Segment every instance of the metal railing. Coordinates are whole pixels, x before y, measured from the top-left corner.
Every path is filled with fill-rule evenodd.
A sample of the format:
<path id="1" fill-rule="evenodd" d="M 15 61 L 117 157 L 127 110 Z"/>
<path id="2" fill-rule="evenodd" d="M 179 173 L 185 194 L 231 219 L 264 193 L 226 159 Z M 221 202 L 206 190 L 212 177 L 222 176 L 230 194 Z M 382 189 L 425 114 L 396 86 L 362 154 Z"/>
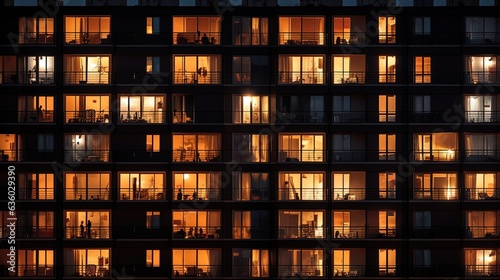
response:
<path id="1" fill-rule="evenodd" d="M 206 45 L 220 45 L 221 41 L 220 38 L 220 32 L 193 32 L 173 32 L 173 45 L 199 44 Z"/>
<path id="2" fill-rule="evenodd" d="M 465 191 L 464 196 L 464 200 L 489 200 L 500 199 L 498 196 L 500 193 L 500 188 L 478 188 L 480 189 L 472 188 L 466 188 Z"/>
<path id="3" fill-rule="evenodd" d="M 466 229 L 466 238 L 474 238 L 476 239 L 481 238 L 492 239 L 492 238 L 496 239 L 500 239 L 500 227 L 496 226 L 468 226 Z"/>
<path id="4" fill-rule="evenodd" d="M 205 238 L 215 238 L 217 239 L 222 238 L 222 231 L 220 226 L 212 226 L 198 227 L 195 225 L 187 225 L 179 229 L 175 225 L 172 233 L 172 238 L 177 239 L 189 239 L 198 238 L 196 239 Z"/>
<path id="5" fill-rule="evenodd" d="M 17 237 L 21 239 L 46 238 L 55 238 L 54 226 L 28 226 L 18 225 L 17 228 Z"/>
<path id="6" fill-rule="evenodd" d="M 460 190 L 455 186 L 450 186 L 447 188 L 435 188 L 423 190 L 424 189 L 418 189 L 414 188 L 413 191 L 413 199 L 416 200 L 459 200 L 460 194 Z"/>
<path id="7" fill-rule="evenodd" d="M 293 123 L 325 123 L 326 121 L 325 111 L 296 111 L 292 112 L 277 112 L 277 114 L 280 114 L 280 120 L 284 122 L 286 119 L 286 122 Z"/>
<path id="8" fill-rule="evenodd" d="M 344 189 L 334 188 L 332 191 L 332 199 L 336 201 L 338 201 L 365 200 L 366 190 L 366 188 L 358 188 L 350 186 Z"/>
<path id="9" fill-rule="evenodd" d="M 173 83 L 176 84 L 221 84 L 221 71 L 205 71 L 201 70 L 201 71 L 174 71 L 174 76 Z"/>
<path id="10" fill-rule="evenodd" d="M 222 162 L 221 155 L 221 150 L 193 150 L 177 149 L 173 151 L 173 162 Z"/>
<path id="11" fill-rule="evenodd" d="M 368 42 L 366 42 L 367 34 L 364 32 L 334 32 L 333 34 L 332 41 L 333 39 L 332 44 L 337 45 L 364 45 Z"/>
<path id="12" fill-rule="evenodd" d="M 66 277 L 111 277 L 110 268 L 110 264 L 102 265 L 97 265 L 97 261 L 95 261 L 96 264 L 76 265 L 64 265 L 63 276 Z M 92 260 L 88 260 L 88 262 L 92 262 Z"/>
<path id="13" fill-rule="evenodd" d="M 488 161 L 495 162 L 500 161 L 500 150 L 496 149 L 465 149 L 464 154 L 465 152 L 465 161 L 476 162 L 483 162 Z"/>
<path id="14" fill-rule="evenodd" d="M 68 162 L 109 162 L 110 158 L 109 156 L 111 151 L 107 150 L 65 150 L 65 161 Z"/>
<path id="15" fill-rule="evenodd" d="M 71 188 L 65 187 L 65 200 L 110 200 L 111 193 L 109 188 L 105 187 L 98 188 L 85 186 L 78 188 Z"/>
<path id="16" fill-rule="evenodd" d="M 297 187 L 293 188 L 278 188 L 278 196 L 279 200 L 318 200 L 323 201 L 327 199 L 327 189 L 314 188 L 304 188 Z"/>
<path id="17" fill-rule="evenodd" d="M 50 185 L 46 188 L 41 188 L 38 185 L 34 187 L 30 186 L 22 185 L 18 185 L 18 189 L 17 198 L 19 200 L 53 200 L 55 199 L 55 195 L 54 188 L 50 188 Z"/>
<path id="18" fill-rule="evenodd" d="M 279 32 L 279 44 L 282 45 L 325 45 L 325 32 Z"/>
<path id="19" fill-rule="evenodd" d="M 135 123 L 166 123 L 166 112 L 162 111 L 158 110 L 160 111 L 121 111 L 119 112 L 120 116 L 120 123 L 128 123 L 126 124 Z"/>
<path id="20" fill-rule="evenodd" d="M 149 227 L 143 226 L 113 226 L 113 238 L 120 239 L 156 239 L 167 238 L 168 234 L 167 234 L 171 227 L 157 225 L 153 225 Z"/>
<path id="21" fill-rule="evenodd" d="M 466 264 L 465 267 L 465 275 L 468 276 L 474 276 L 478 277 L 489 276 L 496 276 L 500 275 L 500 265 L 489 264 L 479 265 L 470 265 Z"/>
<path id="22" fill-rule="evenodd" d="M 464 118 L 466 123 L 479 123 L 500 122 L 500 111 L 464 111 L 465 115 Z"/>
<path id="23" fill-rule="evenodd" d="M 325 228 L 320 226 L 302 226 L 299 225 L 295 226 L 279 226 L 278 229 L 279 233 L 278 237 L 279 239 L 298 238 L 325 238 L 326 234 Z"/>
<path id="24" fill-rule="evenodd" d="M 174 259 L 173 268 L 173 276 L 176 277 L 222 277 L 222 265 L 195 265 L 197 266 L 188 265 L 176 264 Z"/>
<path id="25" fill-rule="evenodd" d="M 70 111 L 64 111 L 65 117 L 65 122 L 68 123 L 111 123 L 110 111 L 106 110 L 102 110 L 86 109 L 88 110 Z"/>
<path id="26" fill-rule="evenodd" d="M 322 72 L 310 71 L 280 71 L 279 79 L 278 84 L 291 84 L 295 85 L 300 84 L 324 84 L 325 82 L 324 76 L 326 75 Z"/>
<path id="27" fill-rule="evenodd" d="M 326 151 L 319 149 L 311 150 L 307 149 L 295 150 L 284 150 L 280 149 L 278 161 L 283 162 L 325 162 L 325 157 Z"/>
<path id="28" fill-rule="evenodd" d="M 39 277 L 53 277 L 55 276 L 54 265 L 46 265 L 42 264 L 34 265 L 30 265 L 18 264 L 17 267 L 17 276 L 22 277 L 38 276 Z"/>
<path id="29" fill-rule="evenodd" d="M 455 150 L 423 150 L 417 149 L 414 153 L 414 160 L 417 161 L 445 161 L 443 162 L 458 161 L 459 159 L 459 152 Z"/>
<path id="30" fill-rule="evenodd" d="M 496 45 L 500 44 L 500 32 L 467 32 L 466 35 L 466 41 L 465 43 L 469 45 Z"/>
<path id="31" fill-rule="evenodd" d="M 366 75 L 365 71 L 333 71 L 332 74 L 332 83 L 335 84 L 364 84 L 366 80 Z"/>
<path id="32" fill-rule="evenodd" d="M 96 71 L 64 71 L 64 84 L 77 84 L 81 85 L 90 84 L 111 84 L 111 73 L 108 66 L 106 70 Z"/>
<path id="33" fill-rule="evenodd" d="M 30 110 L 28 111 L 22 111 L 18 112 L 18 122 L 23 123 L 47 123 L 54 122 L 54 110 L 44 110 L 40 111 L 34 110 Z"/>
<path id="34" fill-rule="evenodd" d="M 43 32 L 19 32 L 19 36 L 18 41 L 19 39 L 19 44 L 54 44 L 54 35 L 53 33 Z"/>
<path id="35" fill-rule="evenodd" d="M 132 188 L 120 188 L 119 199 L 120 200 L 125 200 L 123 201 L 130 200 L 134 201 L 143 200 L 165 200 L 166 198 L 164 191 L 161 187 L 156 188 L 156 187 L 152 188 L 144 188 L 135 190 Z"/>
<path id="36" fill-rule="evenodd" d="M 91 228 L 90 233 L 85 225 L 83 232 L 80 226 L 66 226 L 65 229 L 65 238 L 70 239 L 76 238 L 99 239 L 108 239 L 111 237 L 110 234 L 110 226 L 91 226 Z"/>
<path id="37" fill-rule="evenodd" d="M 77 45 L 81 44 L 85 44 L 85 45 L 89 44 L 93 45 L 100 44 L 111 44 L 111 32 L 69 32 L 65 31 L 65 44 L 68 45 L 77 44 Z"/>
<path id="38" fill-rule="evenodd" d="M 472 84 L 485 83 L 500 83 L 500 72 L 492 71 L 470 71 L 466 73 L 466 75 L 464 83 Z"/>
<path id="39" fill-rule="evenodd" d="M 332 161 L 335 162 L 355 162 L 364 161 L 366 158 L 366 153 L 364 150 L 360 150 L 356 151 L 357 150 L 343 151 L 335 151 L 335 149 L 332 153 Z"/>
<path id="40" fill-rule="evenodd" d="M 295 276 L 300 277 L 319 277 L 324 276 L 324 273 L 325 267 L 319 264 L 319 261 L 317 265 L 278 265 L 278 275 L 281 277 Z"/>
<path id="41" fill-rule="evenodd" d="M 332 231 L 331 238 L 337 239 L 342 238 L 366 238 L 366 227 L 364 226 L 351 226 L 347 227 L 339 226 L 332 226 Z"/>
<path id="42" fill-rule="evenodd" d="M 212 201 L 217 200 L 222 200 L 222 188 L 203 188 L 185 188 L 177 189 L 173 189 L 173 199 L 178 201 L 183 200 L 208 200 Z"/>

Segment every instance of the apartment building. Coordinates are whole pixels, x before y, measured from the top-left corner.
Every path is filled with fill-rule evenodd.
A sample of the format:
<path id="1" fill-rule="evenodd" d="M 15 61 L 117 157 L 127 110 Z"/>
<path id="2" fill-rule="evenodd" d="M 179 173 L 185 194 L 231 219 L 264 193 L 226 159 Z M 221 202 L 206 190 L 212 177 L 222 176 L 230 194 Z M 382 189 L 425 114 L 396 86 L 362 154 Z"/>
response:
<path id="1" fill-rule="evenodd" d="M 16 167 L 16 272 L 9 271 L 10 236 L 7 190 L 2 191 L 0 266 L 0 278 L 40 279 L 109 278 L 127 277 L 137 279 L 203 278 L 222 279 L 277 278 L 444 279 L 480 279 L 500 276 L 500 180 L 500 65 L 500 17 L 498 0 L 331 0 L 61 0 L 4 0 L 0 5 L 0 109 L 0 161 L 2 182 L 7 182 L 8 166 Z"/>

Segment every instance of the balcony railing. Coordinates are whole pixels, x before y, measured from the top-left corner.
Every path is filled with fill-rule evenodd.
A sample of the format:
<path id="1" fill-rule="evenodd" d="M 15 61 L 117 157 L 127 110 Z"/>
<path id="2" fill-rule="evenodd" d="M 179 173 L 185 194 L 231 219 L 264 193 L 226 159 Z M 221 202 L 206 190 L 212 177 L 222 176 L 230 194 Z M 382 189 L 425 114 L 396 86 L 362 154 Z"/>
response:
<path id="1" fill-rule="evenodd" d="M 215 71 L 198 71 L 200 72 L 195 71 L 193 72 L 186 71 L 182 72 L 174 72 L 174 84 L 221 84 L 221 72 Z"/>
<path id="2" fill-rule="evenodd" d="M 67 226 L 65 229 L 65 238 L 70 239 L 76 238 L 97 239 L 109 239 L 110 237 L 110 227 L 108 226 L 91 226 L 91 228 L 90 235 L 86 226 L 85 226 L 83 232 L 80 227 L 81 226 Z"/>
<path id="3" fill-rule="evenodd" d="M 434 188 L 425 190 L 419 189 L 414 189 L 413 192 L 413 199 L 416 200 L 458 200 L 459 198 L 460 191 L 458 190 L 456 186 L 451 186 L 447 188 Z"/>
<path id="4" fill-rule="evenodd" d="M 341 264 L 335 264 L 334 262 L 332 273 L 333 273 L 333 277 L 350 277 L 365 276 L 366 265 L 351 265 L 345 264 L 347 265 Z"/>
<path id="5" fill-rule="evenodd" d="M 109 156 L 110 152 L 107 150 L 65 150 L 65 161 L 68 162 L 108 162 L 109 160 Z"/>
<path id="6" fill-rule="evenodd" d="M 336 239 L 343 238 L 366 238 L 366 227 L 362 226 L 353 226 L 345 227 L 333 226 L 332 235 L 331 233 L 332 238 Z"/>
<path id="7" fill-rule="evenodd" d="M 253 124 L 264 123 L 268 123 L 270 122 L 269 117 L 269 110 L 265 111 L 261 110 L 249 111 L 251 110 L 245 111 L 234 110 L 233 112 L 232 110 L 233 119 L 233 123 L 236 123 L 235 119 L 234 121 L 234 116 L 238 116 L 240 120 L 237 124 Z"/>
<path id="8" fill-rule="evenodd" d="M 278 195 L 280 200 L 316 200 L 323 201 L 327 199 L 327 189 L 315 188 L 316 189 L 310 188 L 304 188 L 296 187 L 294 188 L 279 188 L 279 192 Z"/>
<path id="9" fill-rule="evenodd" d="M 155 188 L 145 188 L 134 190 L 136 189 L 131 188 L 127 189 L 128 188 L 120 188 L 119 200 L 131 200 L 135 201 L 142 200 L 165 200 L 166 198 L 164 194 L 165 194 L 163 189 L 159 187 Z"/>
<path id="10" fill-rule="evenodd" d="M 332 44 L 339 45 L 365 45 L 367 36 L 366 33 L 362 32 L 334 32 L 332 37 L 333 41 Z"/>
<path id="11" fill-rule="evenodd" d="M 20 200 L 54 200 L 55 198 L 54 193 L 54 189 L 49 186 L 46 188 L 41 188 L 38 186 L 35 187 L 23 185 L 18 185 L 18 195 L 17 199 Z"/>
<path id="12" fill-rule="evenodd" d="M 325 123 L 326 120 L 324 111 L 297 111 L 293 112 L 286 113 L 282 112 L 278 112 L 279 115 L 280 113 L 280 119 L 282 122 L 295 123 Z"/>
<path id="13" fill-rule="evenodd" d="M 324 270 L 325 268 L 319 263 L 320 259 L 317 265 L 278 265 L 278 275 L 280 278 L 285 277 L 294 277 L 292 276 L 301 277 L 320 277 L 324 276 Z"/>
<path id="14" fill-rule="evenodd" d="M 477 189 L 473 188 L 466 188 L 465 191 L 464 200 L 495 200 L 500 199 L 499 195 L 500 193 L 500 189 L 496 188 L 481 188 Z"/>
<path id="15" fill-rule="evenodd" d="M 54 44 L 54 34 L 52 33 L 47 33 L 27 32 L 19 32 L 19 44 Z"/>
<path id="16" fill-rule="evenodd" d="M 301 226 L 297 225 L 299 226 L 279 226 L 278 231 L 279 229 L 279 234 L 278 238 L 282 239 L 291 238 L 325 238 L 326 236 L 325 228 L 320 226 Z"/>
<path id="17" fill-rule="evenodd" d="M 483 123 L 496 122 L 500 122 L 500 111 L 464 111 L 465 115 L 464 117 L 466 122 L 469 123 Z"/>
<path id="18" fill-rule="evenodd" d="M 220 45 L 220 32 L 173 32 L 173 39 L 174 45 L 198 44 L 207 45 Z"/>
<path id="19" fill-rule="evenodd" d="M 93 45 L 100 44 L 111 44 L 111 33 L 109 32 L 65 32 L 65 43 L 68 45 L 79 44 L 83 44 L 87 45 L 89 44 Z"/>
<path id="20" fill-rule="evenodd" d="M 222 188 L 182 188 L 180 193 L 178 189 L 174 190 L 173 196 L 174 200 L 210 200 L 212 201 L 221 200 L 222 194 Z"/>
<path id="21" fill-rule="evenodd" d="M 465 82 L 466 83 L 470 84 L 487 83 L 500 83 L 500 72 L 492 71 L 471 71 L 466 73 Z"/>
<path id="22" fill-rule="evenodd" d="M 466 44 L 471 45 L 496 45 L 500 44 L 500 32 L 467 32 L 466 35 Z"/>
<path id="23" fill-rule="evenodd" d="M 73 111 L 64 111 L 65 115 L 65 119 L 66 123 L 111 123 L 110 112 L 106 110 L 97 111 L 93 109 L 87 109 L 89 110 Z"/>
<path id="24" fill-rule="evenodd" d="M 280 151 L 279 157 L 279 161 L 282 162 L 324 162 L 324 155 L 326 151 L 320 150 L 321 149 L 313 150 L 304 149 L 300 150 L 284 150 Z"/>
<path id="25" fill-rule="evenodd" d="M 18 264 L 17 267 L 17 276 L 22 277 L 31 277 L 35 276 L 42 277 L 53 277 L 55 276 L 54 267 L 53 265 L 47 265 L 40 263 L 42 264 L 36 265 L 28 265 Z"/>
<path id="26" fill-rule="evenodd" d="M 220 226 L 211 226 L 199 227 L 187 225 L 184 228 L 178 229 L 174 227 L 173 231 L 172 238 L 183 239 L 187 238 L 188 239 L 198 238 L 196 239 L 204 238 L 213 238 L 217 239 L 222 238 L 222 231 Z"/>
<path id="27" fill-rule="evenodd" d="M 89 187 L 75 188 L 77 189 L 65 187 L 65 199 L 68 200 L 110 200 L 110 190 L 108 187 L 96 188 Z"/>
<path id="28" fill-rule="evenodd" d="M 31 111 L 24 111 L 18 112 L 18 121 L 21 123 L 49 123 L 54 122 L 54 111 L 52 110 L 43 110 L 41 111 L 33 110 Z"/>
<path id="29" fill-rule="evenodd" d="M 366 152 L 362 150 L 354 151 L 356 150 L 353 150 L 349 151 L 333 151 L 332 156 L 332 160 L 335 162 L 355 162 L 364 161 L 366 158 Z"/>
<path id="30" fill-rule="evenodd" d="M 24 226 L 20 225 L 22 226 L 17 226 L 17 237 L 21 239 L 28 238 L 26 239 L 41 238 L 55 238 L 54 226 Z M 3 235 L 3 237 L 7 237 L 7 235 Z"/>
<path id="31" fill-rule="evenodd" d="M 465 152 L 465 161 L 474 162 L 495 162 L 500 161 L 500 150 L 494 149 L 466 149 Z"/>
<path id="32" fill-rule="evenodd" d="M 221 277 L 222 273 L 222 269 L 221 265 L 199 265 L 195 266 L 189 265 L 176 264 L 174 259 L 173 270 L 173 276 L 176 277 Z"/>
<path id="33" fill-rule="evenodd" d="M 102 265 L 97 265 L 98 262 L 96 257 L 95 264 L 77 265 L 64 265 L 64 271 L 63 276 L 66 277 L 107 277 L 107 278 L 111 277 L 110 268 L 110 264 Z M 89 260 L 87 262 L 93 262 L 95 261 Z"/>
<path id="34" fill-rule="evenodd" d="M 347 84 L 345 85 L 354 84 L 364 84 L 366 81 L 366 72 L 364 71 L 333 71 L 332 76 L 332 83 L 335 84 Z"/>
<path id="35" fill-rule="evenodd" d="M 468 276 L 480 277 L 489 276 L 496 276 L 500 275 L 500 265 L 491 264 L 477 265 L 470 265 L 466 264 L 465 267 L 465 275 Z"/>
<path id="36" fill-rule="evenodd" d="M 291 84 L 295 85 L 300 84 L 324 84 L 324 72 L 308 71 L 280 71 L 279 84 Z"/>
<path id="37" fill-rule="evenodd" d="M 365 198 L 366 188 L 362 187 L 362 188 L 358 187 L 358 188 L 350 186 L 348 188 L 346 185 L 345 189 L 341 189 L 335 188 L 333 189 L 332 194 L 333 195 L 332 199 L 336 201 L 345 201 L 360 200 L 364 200 Z"/>
<path id="38" fill-rule="evenodd" d="M 106 71 L 64 71 L 64 84 L 78 84 L 82 85 L 89 84 L 110 84 L 111 79 L 110 78 L 110 73 L 108 68 Z M 104 67 L 107 68 L 109 67 Z"/>
<path id="39" fill-rule="evenodd" d="M 470 226 L 466 228 L 466 238 L 472 238 L 479 239 L 477 238 L 496 239 L 500 239 L 500 227 L 496 226 Z"/>
<path id="40" fill-rule="evenodd" d="M 254 225 L 252 226 L 233 226 L 232 231 L 233 229 L 232 238 L 235 239 L 269 239 L 270 237 L 269 231 L 269 227 L 262 227 Z"/>
<path id="41" fill-rule="evenodd" d="M 54 71 L 27 70 L 26 72 L 22 71 L 16 72 L 3 72 L 2 75 L 3 76 L 0 82 L 4 84 L 55 84 L 54 75 Z"/>
<path id="42" fill-rule="evenodd" d="M 173 151 L 173 161 L 176 162 L 221 162 L 221 150 L 191 150 L 181 149 L 177 149 Z"/>
<path id="43" fill-rule="evenodd" d="M 459 152 L 454 150 L 449 149 L 451 150 L 427 150 L 421 151 L 423 150 L 418 150 L 414 152 L 414 160 L 419 161 L 443 161 L 447 162 L 454 161 L 458 161 Z"/>
<path id="44" fill-rule="evenodd" d="M 162 111 L 139 111 L 135 112 L 120 112 L 120 122 L 123 123 L 129 123 L 127 124 L 134 123 L 166 123 L 166 113 Z"/>
<path id="45" fill-rule="evenodd" d="M 282 45 L 324 45 L 325 32 L 279 32 L 279 44 Z"/>

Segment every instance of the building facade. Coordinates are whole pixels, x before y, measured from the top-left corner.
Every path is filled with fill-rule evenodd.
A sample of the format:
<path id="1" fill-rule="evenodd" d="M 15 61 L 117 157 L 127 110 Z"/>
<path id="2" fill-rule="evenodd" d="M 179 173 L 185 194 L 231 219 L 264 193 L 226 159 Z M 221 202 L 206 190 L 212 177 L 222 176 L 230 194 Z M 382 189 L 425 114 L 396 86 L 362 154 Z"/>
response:
<path id="1" fill-rule="evenodd" d="M 500 276 L 500 203 L 500 162 L 500 27 L 499 2 L 493 0 L 395 1 L 257 0 L 221 1 L 117 0 L 55 1 L 8 0 L 0 4 L 0 16 L 4 24 L 0 28 L 0 161 L 2 182 L 8 182 L 9 170 L 15 170 L 15 229 L 12 224 L 7 187 L 0 195 L 3 206 L 1 217 L 0 278 L 65 279 L 84 277 L 115 278 L 119 277 L 150 278 L 320 278 L 353 277 L 371 279 L 469 279 Z M 15 235 L 15 265 L 11 266 L 10 236 Z"/>

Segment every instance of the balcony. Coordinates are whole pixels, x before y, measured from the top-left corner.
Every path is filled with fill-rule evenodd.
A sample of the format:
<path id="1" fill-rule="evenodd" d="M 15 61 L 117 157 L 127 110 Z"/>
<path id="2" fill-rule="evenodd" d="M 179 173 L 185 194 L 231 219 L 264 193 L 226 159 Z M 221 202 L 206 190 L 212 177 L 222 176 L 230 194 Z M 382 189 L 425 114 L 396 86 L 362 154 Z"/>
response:
<path id="1" fill-rule="evenodd" d="M 483 239 L 500 239 L 500 227 L 496 226 L 471 226 L 466 228 L 465 233 L 466 231 L 466 238 Z"/>
<path id="2" fill-rule="evenodd" d="M 469 45 L 499 45 L 500 43 L 500 33 L 498 32 L 467 32 L 466 35 L 466 44 Z M 494 29 L 496 29 L 494 25 L 490 27 Z"/>
<path id="3" fill-rule="evenodd" d="M 174 271 L 173 272 L 173 277 L 221 277 L 222 271 L 222 265 L 197 265 L 193 266 L 187 265 L 177 265 L 174 261 L 173 267 Z"/>
<path id="4" fill-rule="evenodd" d="M 64 277 L 104 277 L 108 278 L 111 277 L 110 269 L 108 264 L 104 265 L 88 264 L 86 265 L 64 265 Z"/>
<path id="5" fill-rule="evenodd" d="M 500 72 L 492 71 L 471 71 L 469 72 L 468 72 L 465 78 L 465 83 L 468 84 L 490 83 L 500 83 Z"/>
<path id="6" fill-rule="evenodd" d="M 54 35 L 53 33 L 49 33 L 25 32 L 19 32 L 19 44 L 54 44 Z"/>
<path id="7" fill-rule="evenodd" d="M 281 71 L 280 73 L 280 77 L 279 84 L 291 84 L 295 85 L 300 84 L 324 84 L 324 80 L 323 78 L 324 74 L 322 72 L 308 71 Z"/>
<path id="8" fill-rule="evenodd" d="M 202 70 L 200 71 L 194 71 L 174 72 L 174 83 L 177 84 L 221 84 L 221 73 L 218 71 L 210 71 Z"/>
<path id="9" fill-rule="evenodd" d="M 327 199 L 326 189 L 316 188 L 315 189 L 311 188 L 304 188 L 297 187 L 295 188 L 279 188 L 278 191 L 279 200 L 301 200 L 305 201 L 310 200 L 323 201 Z"/>
<path id="10" fill-rule="evenodd" d="M 51 238 L 55 238 L 55 235 L 54 226 L 25 226 L 19 225 L 21 226 L 17 226 L 18 235 L 17 235 L 19 239 L 37 239 L 39 238 L 44 239 Z M 32 218 L 36 219 L 36 216 Z M 8 236 L 2 236 L 5 238 Z"/>
<path id="11" fill-rule="evenodd" d="M 26 111 L 18 112 L 18 119 L 20 123 L 53 123 L 54 121 L 54 110 L 28 110 Z"/>
<path id="12" fill-rule="evenodd" d="M 92 225 L 90 235 L 86 228 L 83 232 L 79 226 L 68 226 L 66 227 L 65 228 L 65 238 L 68 239 L 73 239 L 77 238 L 82 239 L 109 239 L 110 237 L 110 227 L 108 226 L 93 226 Z"/>
<path id="13" fill-rule="evenodd" d="M 338 239 L 349 239 L 366 238 L 366 235 L 367 231 L 365 226 L 352 226 L 342 227 L 334 226 L 332 231 L 331 238 Z"/>
<path id="14" fill-rule="evenodd" d="M 223 188 L 204 188 L 201 187 L 197 188 L 184 188 L 178 190 L 177 193 L 174 189 L 174 197 L 179 201 L 183 200 L 183 201 L 206 200 L 212 201 L 216 201 L 221 200 L 222 192 Z"/>
<path id="15" fill-rule="evenodd" d="M 173 162 L 222 162 L 221 155 L 221 150 L 192 150 L 178 149 L 173 151 Z"/>
<path id="16" fill-rule="evenodd" d="M 500 151 L 495 149 L 467 149 L 465 150 L 466 158 L 465 156 L 465 161 L 472 162 L 496 162 L 500 161 Z"/>
<path id="17" fill-rule="evenodd" d="M 142 226 L 114 226 L 113 229 L 113 238 L 120 239 L 157 239 L 166 238 L 167 232 L 167 226 L 154 226 L 150 227 Z"/>
<path id="18" fill-rule="evenodd" d="M 74 150 L 68 149 L 70 150 L 65 150 L 65 161 L 68 162 L 84 162 L 89 163 L 104 162 L 108 162 L 110 158 L 110 154 L 109 150 L 90 150 L 86 151 L 82 150 Z"/>
<path id="19" fill-rule="evenodd" d="M 282 277 L 299 277 L 299 279 L 302 279 L 302 277 L 322 277 L 324 272 L 324 267 L 318 263 L 317 265 L 278 265 L 278 274 Z"/>
<path id="20" fill-rule="evenodd" d="M 206 45 L 220 45 L 220 32 L 174 32 L 173 35 L 174 41 L 174 45 L 201 45 L 199 44 Z"/>
<path id="21" fill-rule="evenodd" d="M 465 193 L 464 200 L 477 200 L 481 201 L 488 200 L 496 200 L 500 199 L 498 195 L 499 193 L 500 195 L 500 189 L 496 188 L 466 188 Z"/>
<path id="22" fill-rule="evenodd" d="M 335 32 L 332 37 L 333 41 L 332 43 L 341 47 L 347 47 L 351 45 L 365 45 L 367 40 L 366 41 L 367 36 L 365 32 L 338 32 L 340 33 Z"/>
<path id="23" fill-rule="evenodd" d="M 88 201 L 90 200 L 95 201 L 110 200 L 110 191 L 108 187 L 97 188 L 93 187 L 71 188 L 65 185 L 65 200 L 81 200 Z"/>
<path id="24" fill-rule="evenodd" d="M 343 84 L 347 85 L 352 84 L 364 84 L 366 80 L 366 72 L 364 71 L 347 71 L 349 72 L 341 71 L 333 71 L 333 78 L 332 83 L 335 84 Z"/>
<path id="25" fill-rule="evenodd" d="M 467 123 L 496 123 L 500 122 L 500 111 L 464 111 L 465 115 L 464 117 Z"/>
<path id="26" fill-rule="evenodd" d="M 325 123 L 326 118 L 325 117 L 325 112 L 323 111 L 294 111 L 296 112 L 291 112 L 287 113 L 283 112 L 277 112 L 280 116 L 280 120 L 284 123 Z"/>
<path id="27" fill-rule="evenodd" d="M 107 32 L 65 32 L 65 40 L 66 45 L 92 45 L 107 44 L 111 44 L 111 33 Z"/>
<path id="28" fill-rule="evenodd" d="M 494 276 L 498 276 L 500 271 L 500 265 L 489 264 L 479 265 L 467 265 L 466 263 L 465 268 L 465 275 L 468 276 L 475 277 Z"/>
<path id="29" fill-rule="evenodd" d="M 110 84 L 110 75 L 109 71 L 101 71 L 64 71 L 64 84 L 77 84 L 81 85 L 94 84 Z"/>
<path id="30" fill-rule="evenodd" d="M 175 239 L 195 239 L 193 238 L 200 239 L 207 239 L 205 238 L 214 239 L 218 239 L 222 238 L 222 231 L 220 226 L 206 226 L 202 227 L 190 226 L 188 225 L 185 227 L 190 229 L 186 231 L 187 230 L 183 228 L 179 229 L 173 229 L 173 233 L 172 238 Z"/>
<path id="31" fill-rule="evenodd" d="M 413 199 L 416 200 L 458 200 L 459 198 L 459 189 L 456 188 L 456 186 L 449 186 L 451 187 L 443 188 L 432 188 L 432 190 L 428 190 L 416 189 L 413 190 Z"/>
<path id="32" fill-rule="evenodd" d="M 109 123 L 111 122 L 110 113 L 111 112 L 102 110 L 101 111 L 97 111 L 93 109 L 87 109 L 89 110 L 77 111 L 64 111 L 66 124 L 67 123 Z"/>
<path id="33" fill-rule="evenodd" d="M 279 230 L 279 239 L 296 238 L 325 238 L 326 235 L 325 228 L 318 226 L 315 227 L 306 225 L 303 225 L 299 226 L 279 226 L 278 230 Z"/>
<path id="34" fill-rule="evenodd" d="M 324 40 L 325 34 L 322 32 L 279 32 L 279 44 L 288 46 L 293 45 L 324 45 Z"/>

